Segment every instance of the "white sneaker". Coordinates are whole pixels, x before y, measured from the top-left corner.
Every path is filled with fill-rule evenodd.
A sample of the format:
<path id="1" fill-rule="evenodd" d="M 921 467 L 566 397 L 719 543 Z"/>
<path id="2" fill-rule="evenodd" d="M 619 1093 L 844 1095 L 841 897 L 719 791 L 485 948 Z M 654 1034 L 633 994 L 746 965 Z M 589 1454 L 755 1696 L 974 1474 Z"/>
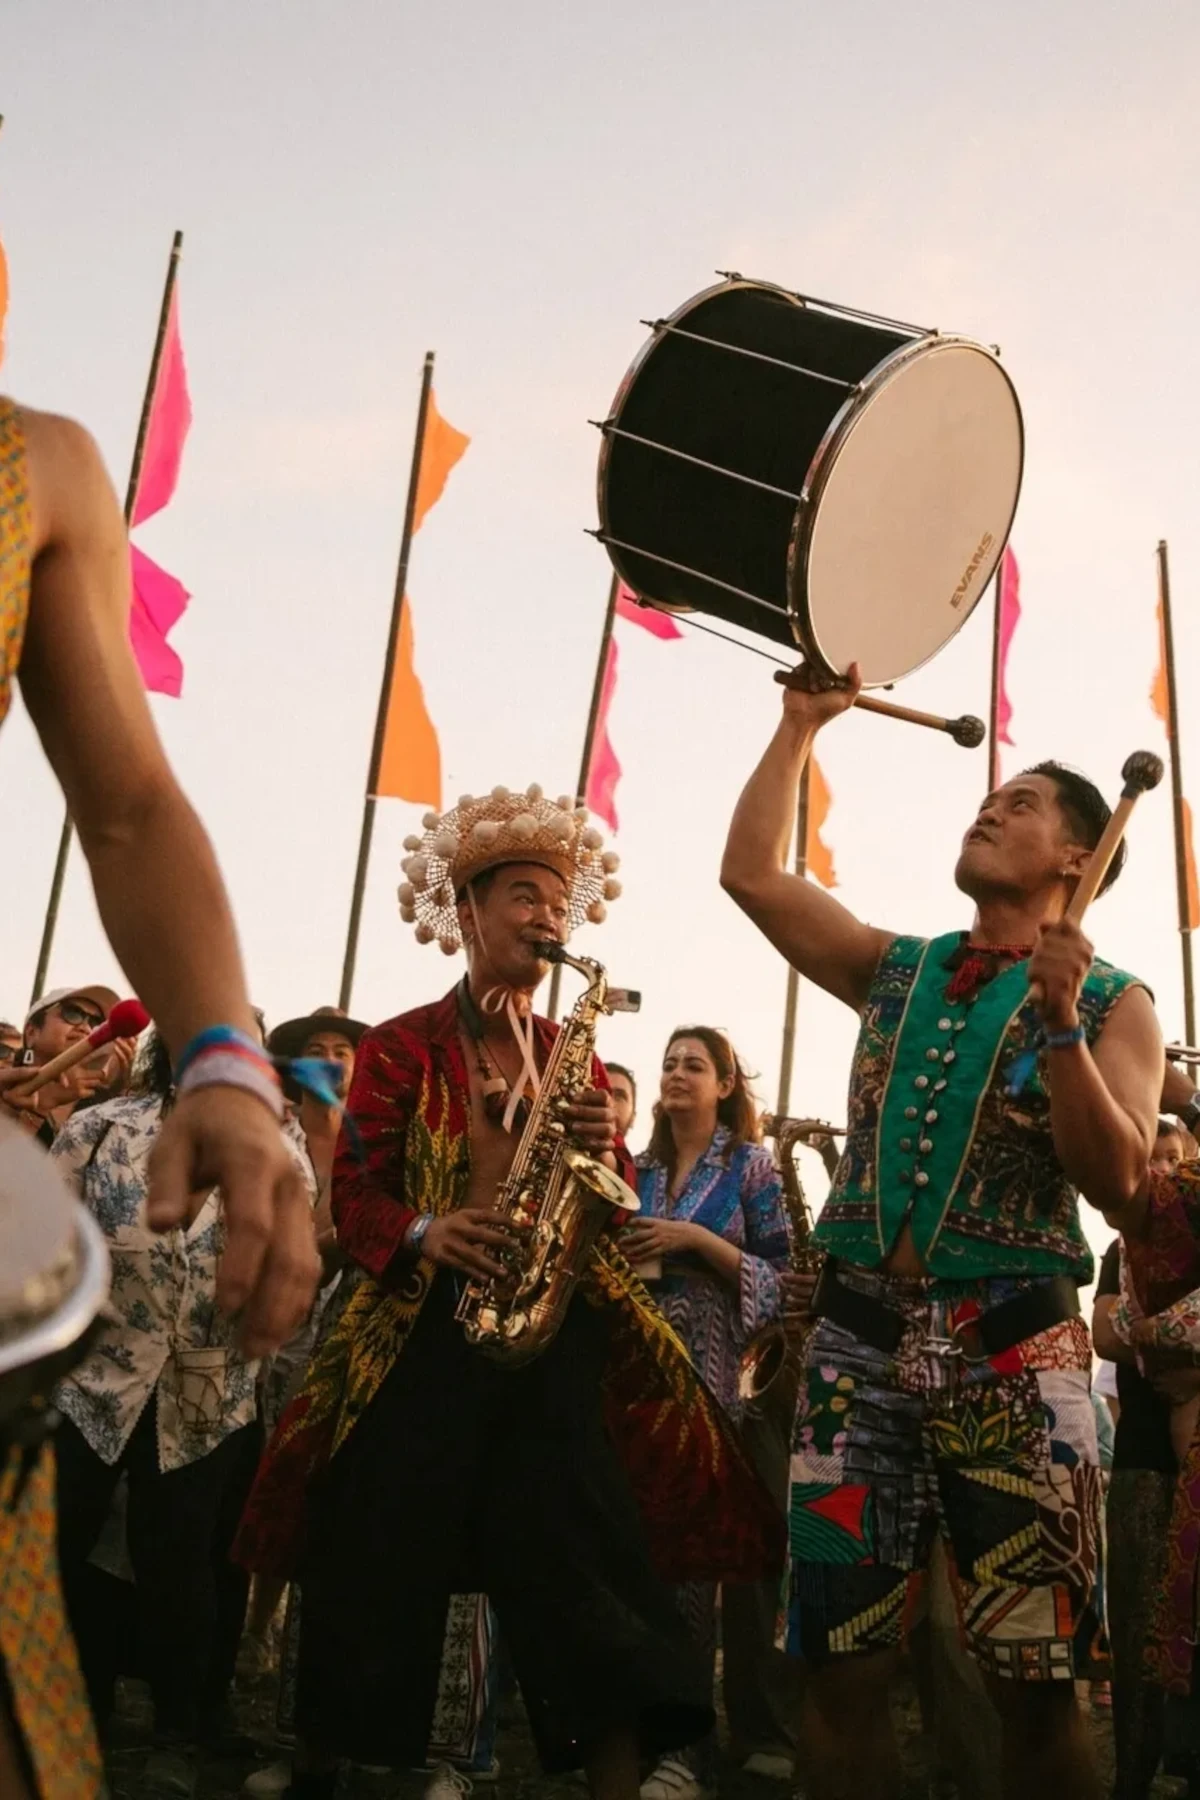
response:
<path id="1" fill-rule="evenodd" d="M 473 1791 L 473 1784 L 470 1779 L 453 1768 L 449 1763 L 441 1762 L 435 1766 L 424 1790 L 424 1800 L 459 1800 Z"/>
<path id="2" fill-rule="evenodd" d="M 676 1756 L 664 1756 L 650 1776 L 640 1785 L 641 1800 L 706 1800 L 709 1792 L 686 1762 Z"/>
<path id="3" fill-rule="evenodd" d="M 272 1800 L 286 1791 L 291 1782 L 291 1767 L 287 1762 L 281 1761 L 252 1773 L 244 1782 L 242 1792 L 247 1795 L 254 1796 L 259 1800 Z"/>
<path id="4" fill-rule="evenodd" d="M 794 1763 L 791 1757 L 783 1754 L 764 1752 L 755 1752 L 749 1756 L 743 1765 L 743 1772 L 776 1781 L 790 1781 L 794 1772 Z"/>

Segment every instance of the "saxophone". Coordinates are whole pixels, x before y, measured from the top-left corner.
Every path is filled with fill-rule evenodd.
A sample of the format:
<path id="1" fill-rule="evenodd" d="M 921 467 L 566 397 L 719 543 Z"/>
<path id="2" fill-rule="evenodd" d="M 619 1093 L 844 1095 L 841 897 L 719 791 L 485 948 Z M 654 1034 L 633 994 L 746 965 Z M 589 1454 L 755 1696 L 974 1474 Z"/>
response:
<path id="1" fill-rule="evenodd" d="M 838 1134 L 827 1124 L 817 1119 L 797 1119 L 780 1115 L 763 1117 L 763 1134 L 774 1139 L 790 1246 L 790 1266 L 794 1273 L 809 1273 L 819 1267 L 820 1255 L 811 1249 L 813 1219 L 795 1161 L 796 1145 L 823 1137 L 827 1145 Z M 761 1402 L 786 1371 L 794 1367 L 803 1344 L 792 1344 L 782 1321 L 773 1321 L 756 1334 L 742 1353 L 739 1367 L 738 1400 L 752 1406 Z"/>
<path id="2" fill-rule="evenodd" d="M 497 1191 L 498 1218 L 525 1229 L 507 1257 L 508 1276 L 468 1283 L 455 1312 L 469 1342 L 497 1362 L 515 1369 L 533 1360 L 548 1347 L 562 1323 L 597 1236 L 613 1214 L 640 1211 L 639 1196 L 605 1164 L 569 1143 L 561 1109 L 591 1088 L 597 1018 L 614 1010 L 604 968 L 593 959 L 569 956 L 559 944 L 538 945 L 542 959 L 569 966 L 585 976 L 588 984 L 556 1038 L 509 1172 Z"/>

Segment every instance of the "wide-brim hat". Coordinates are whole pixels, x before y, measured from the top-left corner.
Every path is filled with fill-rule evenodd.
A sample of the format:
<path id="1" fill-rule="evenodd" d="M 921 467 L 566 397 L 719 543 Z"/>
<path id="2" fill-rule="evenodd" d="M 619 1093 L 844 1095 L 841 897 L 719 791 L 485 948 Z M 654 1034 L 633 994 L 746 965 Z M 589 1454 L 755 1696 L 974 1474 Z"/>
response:
<path id="1" fill-rule="evenodd" d="M 620 896 L 621 887 L 615 876 L 620 857 L 604 848 L 603 834 L 589 821 L 588 808 L 567 795 L 551 802 L 536 783 L 519 793 L 499 786 L 483 797 L 464 795 L 447 813 L 427 812 L 423 819 L 424 835 L 405 838 L 404 881 L 397 890 L 402 919 L 415 925 L 419 943 L 437 942 L 448 955 L 463 947 L 457 900 L 473 880 L 491 869 L 514 863 L 531 863 L 551 869 L 560 876 L 566 889 L 569 932 L 587 920 L 600 924 L 606 915 L 606 903 Z"/>
<path id="2" fill-rule="evenodd" d="M 340 1009 L 332 1006 L 321 1007 L 306 1015 L 283 1022 L 274 1028 L 268 1037 L 267 1048 L 272 1055 L 291 1058 L 300 1056 L 309 1040 L 320 1032 L 344 1036 L 356 1050 L 363 1035 L 370 1028 L 366 1023 L 350 1017 Z"/>
<path id="3" fill-rule="evenodd" d="M 106 1017 L 118 1003 L 119 997 L 115 991 L 101 983 L 75 987 L 64 987 L 52 990 L 44 994 L 30 1007 L 24 1022 L 26 1026 L 36 1017 L 52 1007 L 70 999 L 85 998 L 93 1000 L 103 1011 Z"/>

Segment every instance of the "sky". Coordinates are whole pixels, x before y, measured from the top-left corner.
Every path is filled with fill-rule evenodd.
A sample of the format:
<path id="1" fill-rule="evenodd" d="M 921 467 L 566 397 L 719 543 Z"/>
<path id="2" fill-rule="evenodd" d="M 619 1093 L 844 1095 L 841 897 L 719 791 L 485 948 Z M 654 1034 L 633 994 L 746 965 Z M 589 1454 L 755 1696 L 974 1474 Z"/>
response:
<path id="1" fill-rule="evenodd" d="M 1194 728 L 1200 551 L 1197 493 L 1200 15 L 1183 0 L 1138 7 L 1086 0 L 816 5 L 789 0 L 397 4 L 397 0 L 257 0 L 253 6 L 61 1 L 7 0 L 0 85 L 0 229 L 11 265 L 6 390 L 86 421 L 124 489 L 172 230 L 185 231 L 179 301 L 195 416 L 175 503 L 138 538 L 195 596 L 173 639 L 187 668 L 183 699 L 153 701 L 169 756 L 212 833 L 234 902 L 254 996 L 274 1021 L 336 998 L 424 351 L 436 350 L 438 406 L 473 442 L 417 541 L 409 571 L 418 666 L 443 749 L 446 795 L 538 780 L 553 794 L 574 787 L 609 575 L 595 542 L 595 432 L 649 318 L 671 310 L 726 268 L 999 345 L 1024 407 L 1028 459 L 1014 534 L 1025 609 L 1009 662 L 1014 740 L 1006 771 L 1054 754 L 1087 769 L 1114 798 L 1128 751 L 1165 746 L 1147 700 L 1156 657 L 1154 545 L 1170 540 L 1181 694 L 1183 774 L 1200 803 L 1200 733 Z M 643 1013 L 606 1024 L 600 1048 L 652 1083 L 667 1032 L 684 1020 L 726 1026 L 771 1104 L 776 1100 L 785 970 L 716 883 L 727 819 L 779 710 L 768 664 L 694 633 L 668 644 L 621 625 L 621 675 L 613 712 L 624 897 L 577 942 L 644 995 Z M 951 876 L 959 839 L 986 784 L 985 754 L 889 721 L 850 715 L 822 741 L 841 899 L 876 924 L 930 934 L 969 922 Z M 62 811 L 53 781 L 19 707 L 5 729 L 0 825 L 6 868 L 0 1016 L 25 1010 Z M 1184 1026 L 1167 787 L 1137 811 L 1127 873 L 1090 919 L 1098 950 L 1154 987 L 1168 1036 Z M 354 997 L 358 1016 L 385 1018 L 444 990 L 456 971 L 400 925 L 395 902 L 402 842 L 423 809 L 380 802 Z M 792 1108 L 842 1122 L 855 1019 L 835 1001 L 802 986 Z M 987 712 L 991 632 L 982 608 L 947 650 L 897 691 L 900 701 L 943 713 Z M 52 983 L 116 978 L 79 858 L 73 861 L 51 971 Z"/>

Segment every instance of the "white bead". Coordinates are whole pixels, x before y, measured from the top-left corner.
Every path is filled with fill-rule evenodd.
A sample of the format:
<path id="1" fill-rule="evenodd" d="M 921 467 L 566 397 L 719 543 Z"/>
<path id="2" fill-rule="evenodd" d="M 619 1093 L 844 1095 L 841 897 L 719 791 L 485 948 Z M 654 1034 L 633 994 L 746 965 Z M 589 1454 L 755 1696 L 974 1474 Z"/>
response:
<path id="1" fill-rule="evenodd" d="M 424 813 L 422 823 L 427 831 L 433 831 L 437 830 L 441 823 L 441 815 L 435 811 L 431 810 Z"/>
<path id="2" fill-rule="evenodd" d="M 481 844 L 486 846 L 495 842 L 499 835 L 501 826 L 499 821 L 485 819 L 477 822 L 473 827 L 472 836 Z"/>
<path id="3" fill-rule="evenodd" d="M 424 885 L 428 869 L 428 857 L 423 854 L 418 854 L 410 858 L 405 870 L 414 886 L 419 889 Z"/>
<path id="4" fill-rule="evenodd" d="M 544 791 L 540 784 L 535 782 L 530 784 L 526 790 L 526 798 L 535 804 L 544 798 Z"/>
<path id="5" fill-rule="evenodd" d="M 412 884 L 405 882 L 398 887 L 397 896 L 401 906 L 412 906 L 415 902 L 416 895 Z"/>
<path id="6" fill-rule="evenodd" d="M 443 937 L 439 941 L 439 946 L 443 953 L 447 955 L 453 955 L 457 952 L 459 945 L 453 938 Z"/>
<path id="7" fill-rule="evenodd" d="M 459 839 L 452 831 L 442 830 L 434 838 L 431 845 L 433 853 L 446 861 L 450 861 L 457 853 L 459 848 Z"/>
<path id="8" fill-rule="evenodd" d="M 581 803 L 576 806 L 574 814 L 575 818 L 581 822 L 586 822 L 589 816 L 588 808 Z"/>
<path id="9" fill-rule="evenodd" d="M 604 871 L 609 874 L 615 873 L 620 868 L 620 855 L 614 851 L 610 850 L 605 852 L 601 860 L 601 865 Z"/>
<path id="10" fill-rule="evenodd" d="M 602 833 L 596 827 L 589 827 L 581 833 L 580 841 L 583 847 L 590 850 L 599 849 L 603 843 Z"/>
<path id="11" fill-rule="evenodd" d="M 416 926 L 415 936 L 418 942 L 424 945 L 434 941 L 436 934 L 433 928 L 427 923 L 423 921 Z"/>
<path id="12" fill-rule="evenodd" d="M 561 812 L 549 821 L 549 828 L 552 835 L 565 843 L 571 842 L 575 835 L 576 829 L 576 822 L 572 816 Z"/>
<path id="13" fill-rule="evenodd" d="M 572 813 L 576 804 L 574 797 L 567 795 L 563 795 L 558 798 L 557 805 L 560 810 L 566 813 Z"/>
<path id="14" fill-rule="evenodd" d="M 423 841 L 421 837 L 410 834 L 403 839 L 403 848 L 410 852 L 414 852 L 420 849 Z"/>
<path id="15" fill-rule="evenodd" d="M 531 813 L 526 812 L 518 815 L 510 821 L 510 829 L 514 836 L 523 841 L 531 840 L 537 834 L 539 822 L 536 817 Z"/>
<path id="16" fill-rule="evenodd" d="M 602 900 L 594 901 L 588 906 L 586 916 L 589 921 L 595 924 L 600 924 L 604 922 L 607 916 L 607 909 Z"/>
<path id="17" fill-rule="evenodd" d="M 407 924 L 413 924 L 416 920 L 416 914 L 415 907 L 408 905 L 402 905 L 400 908 L 400 914 L 402 921 Z"/>
<path id="18" fill-rule="evenodd" d="M 609 878 L 604 881 L 603 894 L 605 901 L 613 901 L 619 898 L 623 892 L 621 882 L 613 878 Z"/>
<path id="19" fill-rule="evenodd" d="M 457 801 L 457 807 L 461 810 L 469 808 L 474 804 L 474 797 L 469 794 L 462 794 Z"/>
<path id="20" fill-rule="evenodd" d="M 510 796 L 510 790 L 506 787 L 501 785 L 493 788 L 491 792 L 491 797 L 496 800 L 507 800 Z"/>

